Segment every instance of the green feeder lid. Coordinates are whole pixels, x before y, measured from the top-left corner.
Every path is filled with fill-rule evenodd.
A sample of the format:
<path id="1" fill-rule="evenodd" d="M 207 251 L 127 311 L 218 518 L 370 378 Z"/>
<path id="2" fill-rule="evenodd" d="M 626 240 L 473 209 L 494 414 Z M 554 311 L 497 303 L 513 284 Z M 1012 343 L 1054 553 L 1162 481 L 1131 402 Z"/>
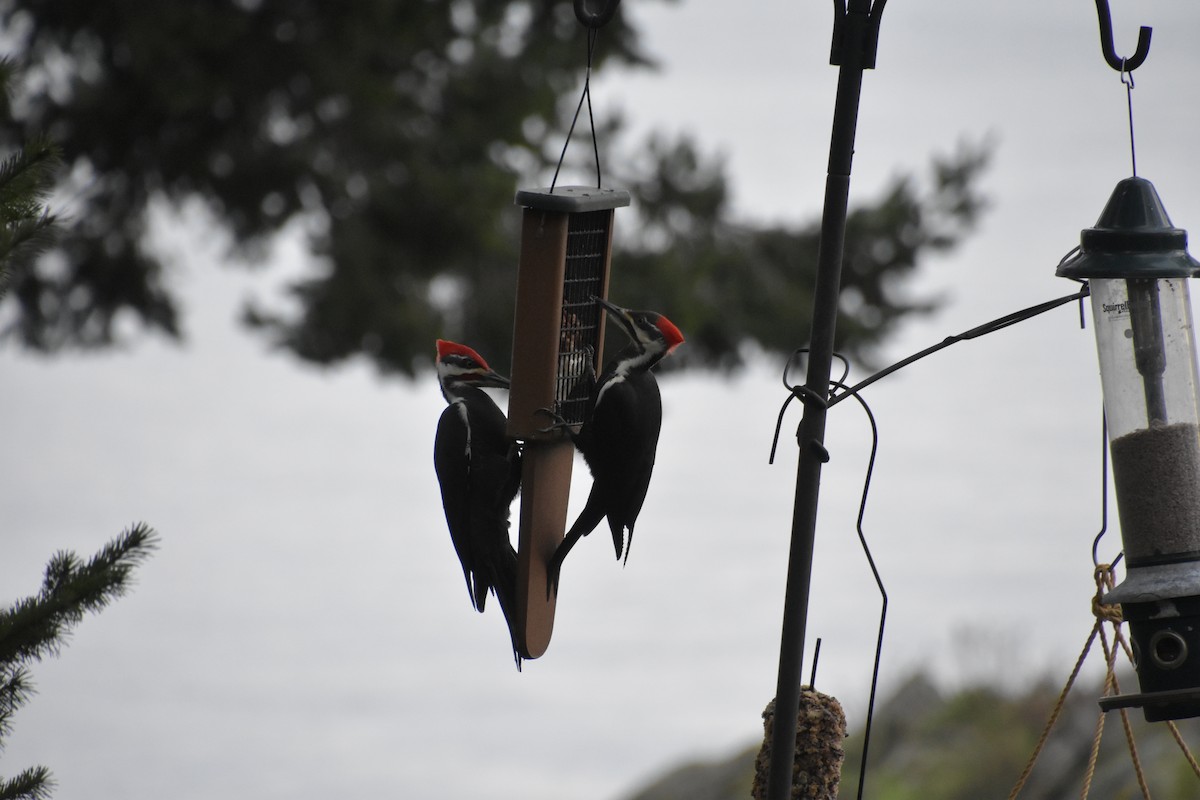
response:
<path id="1" fill-rule="evenodd" d="M 1077 279 L 1145 277 L 1159 278 L 1200 276 L 1200 263 L 1187 253 L 1187 231 L 1173 226 L 1152 182 L 1134 176 L 1118 182 L 1095 227 L 1082 230 L 1079 251 L 1060 264 L 1056 272 L 1057 276 Z"/>

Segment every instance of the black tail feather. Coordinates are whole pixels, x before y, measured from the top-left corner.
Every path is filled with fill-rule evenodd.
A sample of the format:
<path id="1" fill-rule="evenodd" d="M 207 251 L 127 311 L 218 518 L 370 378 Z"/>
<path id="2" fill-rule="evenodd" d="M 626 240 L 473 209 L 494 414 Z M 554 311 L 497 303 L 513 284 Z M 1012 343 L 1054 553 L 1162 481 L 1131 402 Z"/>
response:
<path id="1" fill-rule="evenodd" d="M 624 545 L 623 558 L 620 546 L 623 530 L 619 527 L 614 528 L 613 532 L 614 536 L 614 541 L 617 545 L 617 552 L 616 556 L 618 560 L 622 560 L 622 566 L 627 565 L 628 558 L 632 543 L 633 533 L 633 526 L 631 525 L 627 528 L 627 533 L 624 537 Z"/>
<path id="2" fill-rule="evenodd" d="M 493 589 L 509 630 L 515 660 L 518 671 L 522 670 L 522 659 L 519 648 L 516 626 L 517 610 L 517 553 L 510 546 L 497 560 L 493 568 Z"/>
<path id="3" fill-rule="evenodd" d="M 579 539 L 591 533 L 605 517 L 605 509 L 594 486 L 583 509 L 557 548 L 548 568 L 548 597 L 552 594 L 557 595 L 561 566 L 567 555 Z"/>

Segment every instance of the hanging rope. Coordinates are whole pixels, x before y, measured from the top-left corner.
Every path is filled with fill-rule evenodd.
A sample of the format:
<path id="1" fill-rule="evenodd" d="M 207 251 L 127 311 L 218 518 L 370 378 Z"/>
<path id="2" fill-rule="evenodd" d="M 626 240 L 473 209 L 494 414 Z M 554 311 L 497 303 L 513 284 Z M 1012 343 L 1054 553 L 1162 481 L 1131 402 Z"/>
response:
<path id="1" fill-rule="evenodd" d="M 1112 650 L 1109 649 L 1109 639 L 1104 632 L 1104 626 L 1100 627 L 1100 646 L 1104 651 L 1104 661 L 1106 668 L 1104 679 L 1104 695 L 1121 693 L 1121 682 L 1117 680 L 1116 666 L 1117 660 L 1117 644 L 1120 644 L 1130 662 L 1133 662 L 1133 654 L 1121 630 L 1121 619 L 1112 623 Z M 1129 728 L 1129 713 L 1127 709 L 1121 709 L 1121 727 L 1126 735 L 1126 741 L 1129 746 L 1129 757 L 1133 764 L 1134 775 L 1138 776 L 1138 787 L 1146 800 L 1150 800 L 1150 787 L 1146 786 L 1146 776 L 1141 768 L 1141 760 L 1138 756 L 1138 744 L 1133 737 L 1133 728 Z M 1079 797 L 1086 799 L 1092 784 L 1093 765 L 1084 784 L 1084 792 Z M 1105 574 L 1106 579 L 1100 579 L 1104 584 L 1104 589 L 1111 589 L 1113 583 L 1111 566 Z M 1098 732 L 1091 749 L 1098 752 L 1100 743 L 1100 736 Z M 1104 714 L 1102 710 L 1099 717 L 1103 722 Z M 1096 599 L 1091 604 L 1096 604 Z"/>
<path id="2" fill-rule="evenodd" d="M 1177 726 L 1172 722 L 1168 722 L 1167 726 L 1182 753 L 1195 774 L 1200 778 L 1200 765 L 1195 758 L 1186 744 L 1183 740 Z"/>
<path id="3" fill-rule="evenodd" d="M 1075 682 L 1095 639 L 1101 633 L 1103 622 L 1107 619 L 1112 622 L 1114 613 L 1116 624 L 1120 622 L 1120 607 L 1105 606 L 1100 603 L 1102 574 L 1111 574 L 1111 566 L 1102 565 L 1095 568 L 1095 574 L 1098 586 L 1097 592 L 1091 602 L 1096 621 L 1046 723 L 1027 764 L 1009 795 L 1007 800 L 1015 800 L 1027 781 L 1064 706 L 1068 695 Z M 1090 784 L 1090 774 L 1094 767 L 1094 754 L 1098 749 L 1099 737 L 1104 723 L 1102 714 L 1093 746 L 1093 756 L 1089 760 L 1089 774 L 1087 780 Z"/>
<path id="4" fill-rule="evenodd" d="M 1095 640 L 1099 637 L 1106 665 L 1102 696 L 1116 695 L 1121 692 L 1115 669 L 1118 652 L 1123 652 L 1132 664 L 1132 651 L 1121 629 L 1123 621 L 1120 605 L 1105 605 L 1102 599 L 1104 594 L 1113 588 L 1115 583 L 1113 565 L 1101 564 L 1094 568 L 1094 577 L 1097 589 L 1090 602 L 1095 622 L 1080 654 L 1050 714 L 1039 738 L 1025 767 L 1008 796 L 1008 800 L 1015 800 L 1026 784 L 1053 728 L 1061 715 L 1068 695 L 1075 682 Z M 1120 710 L 1123 729 L 1141 794 L 1147 800 L 1151 797 L 1126 709 Z M 1080 796 L 1084 800 L 1088 797 L 1097 764 L 1106 715 L 1101 711 L 1097 721 Z M 1173 721 L 1167 721 L 1167 726 L 1193 772 L 1200 778 L 1200 767 Z M 1112 627 L 1112 639 L 1111 646 L 1105 628 L 1106 623 Z"/>

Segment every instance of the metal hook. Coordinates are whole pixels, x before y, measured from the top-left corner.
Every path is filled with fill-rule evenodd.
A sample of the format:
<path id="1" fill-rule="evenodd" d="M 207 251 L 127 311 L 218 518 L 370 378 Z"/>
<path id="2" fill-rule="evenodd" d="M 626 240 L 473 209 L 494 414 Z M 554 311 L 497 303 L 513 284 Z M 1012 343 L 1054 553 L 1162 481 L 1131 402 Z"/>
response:
<path id="1" fill-rule="evenodd" d="M 1111 68 L 1123 73 L 1131 72 L 1143 63 L 1148 54 L 1151 40 L 1152 29 L 1146 25 L 1140 27 L 1136 50 L 1132 56 L 1125 58 L 1117 55 L 1114 48 L 1111 14 L 1108 0 L 1096 0 L 1096 4 L 1099 22 L 1102 52 L 1106 61 Z"/>
<path id="2" fill-rule="evenodd" d="M 590 29 L 598 29 L 607 23 L 614 15 L 621 0 L 575 0 L 574 8 L 577 19 L 586 27 Z"/>

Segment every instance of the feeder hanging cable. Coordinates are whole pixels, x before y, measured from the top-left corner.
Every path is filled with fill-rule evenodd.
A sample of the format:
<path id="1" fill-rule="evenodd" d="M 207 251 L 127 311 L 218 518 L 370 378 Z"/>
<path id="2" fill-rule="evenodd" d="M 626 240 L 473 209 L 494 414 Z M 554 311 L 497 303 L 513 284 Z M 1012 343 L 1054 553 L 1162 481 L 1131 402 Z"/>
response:
<path id="1" fill-rule="evenodd" d="M 1137 166 L 1136 151 L 1133 108 L 1132 101 L 1132 92 L 1135 86 L 1133 76 L 1131 72 L 1123 69 L 1121 72 L 1121 80 L 1126 88 L 1128 111 L 1128 118 L 1132 176 L 1137 177 Z"/>
<path id="2" fill-rule="evenodd" d="M 1134 87 L 1133 71 L 1142 65 L 1148 55 L 1152 36 L 1152 28 L 1145 26 L 1140 27 L 1135 53 L 1128 57 L 1122 57 L 1115 52 L 1111 14 L 1108 0 L 1096 0 L 1096 4 L 1102 53 L 1107 64 L 1113 69 L 1120 73 L 1122 83 L 1126 86 L 1129 122 L 1130 144 L 1133 177 L 1137 175 L 1136 154 L 1134 135 L 1134 122 L 1132 102 L 1132 91 Z"/>
<path id="3" fill-rule="evenodd" d="M 581 24 L 587 29 L 587 57 L 584 83 L 580 99 L 563 145 L 550 187 L 550 193 L 554 190 L 569 144 L 585 100 L 587 104 L 596 170 L 596 189 L 602 188 L 602 182 L 599 150 L 590 92 L 590 82 L 599 28 L 613 18 L 620 0 L 608 0 L 599 4 L 585 0 L 576 0 L 574 6 L 576 15 Z M 597 4 L 601 8 L 594 8 Z"/>

